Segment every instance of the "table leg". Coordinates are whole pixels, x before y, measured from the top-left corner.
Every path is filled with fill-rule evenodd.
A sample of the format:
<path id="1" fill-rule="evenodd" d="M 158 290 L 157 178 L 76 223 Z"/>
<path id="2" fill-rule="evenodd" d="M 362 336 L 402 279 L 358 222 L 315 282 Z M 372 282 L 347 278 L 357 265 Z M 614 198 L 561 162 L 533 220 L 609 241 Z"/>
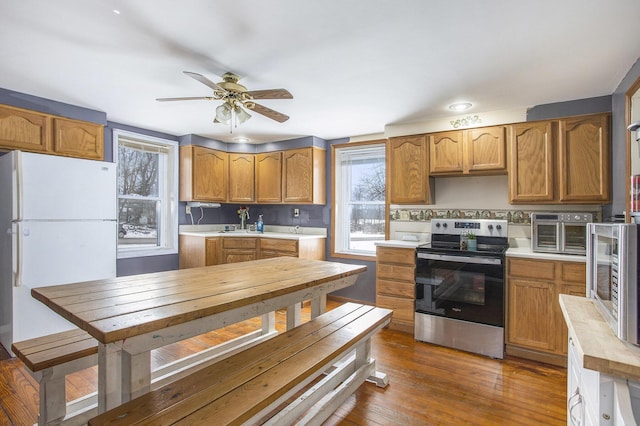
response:
<path id="1" fill-rule="evenodd" d="M 275 311 L 265 314 L 262 315 L 262 335 L 266 334 L 271 333 L 276 331 L 275 322 Z"/>
<path id="2" fill-rule="evenodd" d="M 122 394 L 121 390 L 122 364 L 122 350 L 111 344 L 105 344 L 99 343 L 98 356 L 98 413 L 102 413 L 121 404 L 121 398 Z"/>
<path id="3" fill-rule="evenodd" d="M 302 304 L 303 303 L 299 302 L 292 305 L 286 307 L 286 329 L 289 330 L 301 324 L 301 310 Z"/>
<path id="4" fill-rule="evenodd" d="M 151 370 L 150 351 L 145 351 L 138 354 L 132 355 L 123 350 L 122 357 L 122 403 L 126 402 L 141 395 L 150 391 L 151 377 Z"/>
<path id="5" fill-rule="evenodd" d="M 326 301 L 327 297 L 325 293 L 319 296 L 311 299 L 311 319 L 313 319 L 326 312 Z"/>

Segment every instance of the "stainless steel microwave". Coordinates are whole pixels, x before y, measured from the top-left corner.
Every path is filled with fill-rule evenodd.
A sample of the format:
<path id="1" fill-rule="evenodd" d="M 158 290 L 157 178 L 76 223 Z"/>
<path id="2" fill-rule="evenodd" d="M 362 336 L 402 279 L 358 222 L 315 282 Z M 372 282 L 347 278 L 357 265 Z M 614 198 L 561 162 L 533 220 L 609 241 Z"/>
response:
<path id="1" fill-rule="evenodd" d="M 593 217 L 591 213 L 532 213 L 531 218 L 532 250 L 536 252 L 559 253 L 581 255 L 585 255 L 587 250 L 587 224 L 593 221 Z"/>
<path id="2" fill-rule="evenodd" d="M 611 223 L 590 223 L 588 227 L 587 282 L 587 294 L 595 300 L 595 305 L 619 339 L 638 345 L 639 341 L 638 299 L 640 295 L 638 288 L 638 259 L 640 239 L 638 237 L 639 225 L 633 224 Z"/>

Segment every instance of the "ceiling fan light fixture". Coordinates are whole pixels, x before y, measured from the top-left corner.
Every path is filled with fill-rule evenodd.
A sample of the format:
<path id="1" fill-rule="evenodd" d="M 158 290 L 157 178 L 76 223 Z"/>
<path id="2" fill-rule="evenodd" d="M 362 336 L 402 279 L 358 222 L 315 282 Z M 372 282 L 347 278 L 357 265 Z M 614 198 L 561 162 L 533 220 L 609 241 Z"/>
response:
<path id="1" fill-rule="evenodd" d="M 449 105 L 449 109 L 455 111 L 464 111 L 469 109 L 473 106 L 470 102 L 459 102 Z"/>
<path id="2" fill-rule="evenodd" d="M 245 110 L 239 106 L 235 106 L 235 113 L 237 121 L 238 124 L 242 124 L 252 117 L 251 116 L 246 110 Z"/>
<path id="3" fill-rule="evenodd" d="M 232 114 L 232 110 L 230 106 L 226 102 L 216 108 L 216 114 L 215 119 L 219 122 L 224 124 L 228 124 L 231 122 Z"/>

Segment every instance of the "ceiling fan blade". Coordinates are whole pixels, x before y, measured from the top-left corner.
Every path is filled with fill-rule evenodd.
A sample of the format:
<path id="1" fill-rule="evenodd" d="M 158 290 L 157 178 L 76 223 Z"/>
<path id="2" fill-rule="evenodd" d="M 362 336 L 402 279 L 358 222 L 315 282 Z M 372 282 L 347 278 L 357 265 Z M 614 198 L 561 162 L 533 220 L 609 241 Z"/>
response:
<path id="1" fill-rule="evenodd" d="M 212 100 L 215 98 L 211 97 L 178 97 L 174 98 L 157 98 L 156 100 L 161 102 L 172 101 L 176 101 L 197 100 Z"/>
<path id="2" fill-rule="evenodd" d="M 185 74 L 206 85 L 214 90 L 219 91 L 225 92 L 227 91 L 206 77 L 200 74 L 192 72 L 187 71 L 183 71 Z"/>
<path id="3" fill-rule="evenodd" d="M 287 121 L 290 117 L 286 115 L 266 107 L 259 104 L 254 104 L 252 110 L 258 113 L 281 123 Z"/>
<path id="4" fill-rule="evenodd" d="M 270 89 L 266 90 L 247 91 L 246 93 L 252 96 L 253 99 L 294 99 L 290 92 L 285 89 Z"/>

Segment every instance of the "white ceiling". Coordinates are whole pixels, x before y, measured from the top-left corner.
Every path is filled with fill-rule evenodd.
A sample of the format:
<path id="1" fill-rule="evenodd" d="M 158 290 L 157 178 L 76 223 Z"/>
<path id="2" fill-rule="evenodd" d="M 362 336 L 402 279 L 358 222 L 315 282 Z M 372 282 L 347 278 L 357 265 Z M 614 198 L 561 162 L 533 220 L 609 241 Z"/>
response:
<path id="1" fill-rule="evenodd" d="M 256 142 L 276 141 L 311 135 L 326 139 L 382 133 L 386 125 L 422 121 L 461 115 L 446 109 L 451 102 L 463 100 L 475 104 L 470 113 L 516 108 L 611 94 L 640 55 L 640 0 L 315 0 L 224 0 L 1 0 L 0 11 L 0 87 L 106 112 L 108 120 L 176 135 L 195 134 L 223 141 L 246 135 Z M 286 88 L 294 95 L 294 100 L 264 100 L 259 103 L 292 117 L 283 125 L 254 113 L 252 119 L 230 132 L 228 126 L 212 123 L 216 101 L 200 101 L 159 103 L 156 97 L 211 96 L 211 89 L 181 73 L 185 70 L 200 73 L 218 83 L 224 71 L 236 72 L 249 90 Z"/>

